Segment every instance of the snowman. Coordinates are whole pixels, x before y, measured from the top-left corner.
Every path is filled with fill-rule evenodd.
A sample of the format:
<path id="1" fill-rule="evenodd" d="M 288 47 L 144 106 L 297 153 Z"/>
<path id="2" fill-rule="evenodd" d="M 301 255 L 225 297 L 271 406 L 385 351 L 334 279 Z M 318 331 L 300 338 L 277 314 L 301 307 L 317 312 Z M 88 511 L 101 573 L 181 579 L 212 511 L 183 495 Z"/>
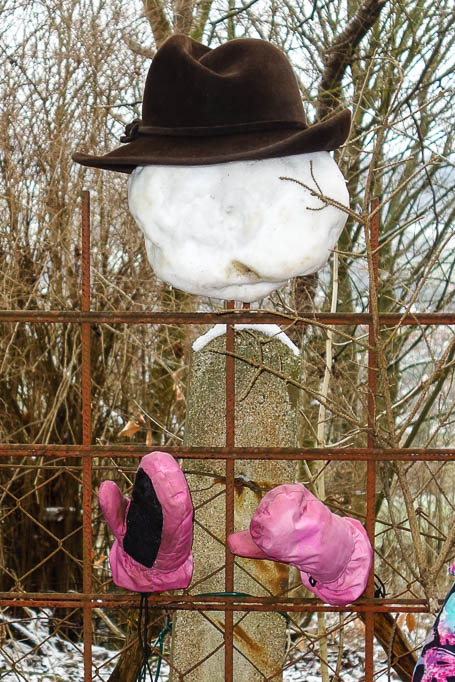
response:
<path id="1" fill-rule="evenodd" d="M 120 147 L 100 157 L 77 152 L 72 158 L 83 165 L 129 174 L 128 195 L 130 211 L 144 235 L 148 258 L 157 276 L 169 284 L 192 294 L 246 302 L 258 300 L 284 285 L 289 278 L 316 272 L 325 264 L 346 222 L 348 197 L 345 181 L 330 153 L 346 141 L 350 126 L 350 113 L 346 109 L 313 126 L 307 125 L 296 78 L 285 55 L 265 40 L 237 39 L 212 49 L 178 33 L 163 43 L 152 60 L 144 90 L 142 118 L 127 125 Z"/>
<path id="2" fill-rule="evenodd" d="M 289 278 L 312 273 L 324 266 L 346 222 L 348 195 L 344 179 L 330 153 L 346 141 L 350 127 L 350 111 L 344 110 L 315 125 L 307 125 L 296 77 L 285 55 L 265 40 L 237 39 L 212 49 L 178 33 L 163 43 L 152 60 L 144 89 L 142 117 L 127 125 L 119 147 L 101 157 L 78 152 L 72 159 L 86 166 L 129 174 L 128 194 L 129 208 L 144 236 L 148 258 L 158 278 L 188 293 L 220 299 L 247 302 L 259 300 L 285 284 Z M 128 575 L 117 584 L 137 590 L 136 569 L 142 577 L 144 568 L 151 569 L 148 547 L 139 569 L 133 562 L 137 546 L 128 541 L 126 551 L 119 531 L 113 559 Z M 157 523 L 156 505 L 151 483 L 149 500 L 144 500 L 142 519 L 147 519 L 147 527 Z M 117 503 L 119 514 L 128 509 L 113 488 L 105 485 L 105 510 Z M 220 324 L 192 345 L 195 352 L 226 329 Z M 138 586 L 143 590 L 170 589 L 150 576 Z M 280 333 L 279 327 L 254 325 L 254 329 L 272 335 Z M 186 587 L 191 579 L 190 570 L 178 574 L 179 587 Z M 113 567 L 114 579 L 121 573 Z M 300 352 L 291 344 L 292 352 Z"/>

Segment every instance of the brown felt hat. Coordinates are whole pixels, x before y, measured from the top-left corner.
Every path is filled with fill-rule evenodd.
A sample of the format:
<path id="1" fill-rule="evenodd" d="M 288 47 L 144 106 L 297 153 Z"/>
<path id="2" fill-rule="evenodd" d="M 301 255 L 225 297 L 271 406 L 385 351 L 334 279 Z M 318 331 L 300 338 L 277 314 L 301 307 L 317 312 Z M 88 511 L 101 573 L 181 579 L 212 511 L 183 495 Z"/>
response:
<path id="1" fill-rule="evenodd" d="M 153 165 L 190 165 L 215 164 L 240 160 L 261 159 L 336 149 L 347 139 L 350 126 L 350 111 L 344 110 L 313 126 L 307 125 L 297 82 L 289 62 L 281 51 L 266 41 L 254 39 L 234 39 L 212 50 L 184 35 L 176 34 L 165 41 L 153 58 L 145 84 L 141 119 L 136 119 L 126 127 L 122 146 L 102 156 L 95 156 L 79 152 L 73 153 L 73 160 L 87 166 L 126 173 L 130 173 L 136 166 Z"/>

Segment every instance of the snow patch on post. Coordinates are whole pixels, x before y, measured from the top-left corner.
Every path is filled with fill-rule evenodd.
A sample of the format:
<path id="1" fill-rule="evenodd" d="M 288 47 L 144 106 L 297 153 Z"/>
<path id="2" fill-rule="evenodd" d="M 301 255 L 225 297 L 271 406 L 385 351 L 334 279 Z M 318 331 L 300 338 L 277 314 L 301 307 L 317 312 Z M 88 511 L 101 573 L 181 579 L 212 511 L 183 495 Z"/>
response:
<path id="1" fill-rule="evenodd" d="M 272 325 L 260 324 L 256 325 L 252 324 L 236 324 L 234 327 L 236 331 L 247 329 L 249 329 L 260 332 L 281 342 L 291 350 L 295 356 L 300 355 L 300 351 L 296 345 L 291 340 L 277 325 Z M 225 334 L 226 332 L 226 324 L 217 324 L 206 333 L 196 339 L 192 345 L 193 351 L 198 351 L 202 349 L 214 339 Z"/>

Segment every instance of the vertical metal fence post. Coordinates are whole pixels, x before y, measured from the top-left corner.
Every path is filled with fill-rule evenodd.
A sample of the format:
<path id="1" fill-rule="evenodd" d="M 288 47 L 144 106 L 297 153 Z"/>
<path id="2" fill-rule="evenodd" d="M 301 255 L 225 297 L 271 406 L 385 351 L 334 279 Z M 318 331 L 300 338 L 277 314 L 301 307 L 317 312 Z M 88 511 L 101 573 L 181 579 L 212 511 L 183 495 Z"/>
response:
<path id="1" fill-rule="evenodd" d="M 375 336 L 373 320 L 369 320 L 368 341 L 370 348 L 368 352 L 368 400 L 367 404 L 368 418 L 367 447 L 372 450 L 375 446 L 375 434 L 377 379 L 377 351 L 375 345 Z M 368 460 L 367 465 L 366 506 L 366 529 L 374 549 L 375 523 L 376 483 L 376 464 L 375 460 Z M 372 313 L 372 297 L 378 294 L 378 272 L 379 216 L 377 212 L 372 218 L 370 224 L 370 245 L 372 252 L 372 264 L 373 280 L 369 284 L 369 312 Z M 365 619 L 365 682 L 373 682 L 374 676 L 374 658 L 373 653 L 375 618 L 375 611 L 367 611 Z M 373 556 L 373 564 L 366 591 L 366 595 L 369 599 L 374 597 L 374 553 Z M 373 198 L 370 209 L 373 212 L 379 204 L 379 199 Z"/>
<path id="2" fill-rule="evenodd" d="M 231 324 L 226 324 L 226 447 L 235 447 L 235 359 L 233 355 L 235 348 L 235 327 Z M 227 459 L 226 464 L 226 539 L 234 529 L 234 475 L 235 465 L 233 459 Z M 225 682 L 232 682 L 233 678 L 233 613 L 230 609 L 225 611 Z M 234 559 L 226 542 L 225 567 L 225 592 L 233 592 L 234 586 Z M 225 304 L 227 309 L 234 310 L 234 301 L 229 301 Z"/>
<path id="3" fill-rule="evenodd" d="M 84 682 L 89 682 L 92 678 L 92 612 L 91 605 L 92 579 L 91 571 L 92 561 L 92 463 L 90 447 L 91 443 L 91 371 L 90 322 L 81 322 L 82 363 L 81 378 L 82 404 L 82 475 L 83 497 L 82 501 L 83 515 L 82 527 L 83 557 L 83 591 L 84 595 L 83 618 L 84 675 Z M 89 191 L 84 191 L 82 197 L 82 293 L 81 308 L 82 312 L 88 312 L 91 306 L 90 279 L 90 195 Z"/>

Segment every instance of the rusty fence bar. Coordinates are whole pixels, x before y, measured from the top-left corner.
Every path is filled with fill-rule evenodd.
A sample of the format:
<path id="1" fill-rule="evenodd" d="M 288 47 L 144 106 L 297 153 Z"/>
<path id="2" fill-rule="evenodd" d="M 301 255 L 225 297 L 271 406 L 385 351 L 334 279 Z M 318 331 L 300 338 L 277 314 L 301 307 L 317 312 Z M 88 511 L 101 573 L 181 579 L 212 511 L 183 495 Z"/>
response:
<path id="1" fill-rule="evenodd" d="M 0 310 L 0 322 L 5 323 L 27 322 L 32 323 L 70 323 L 79 324 L 85 322 L 93 323 L 152 324 L 167 324 L 194 325 L 223 323 L 228 324 L 275 324 L 287 327 L 306 325 L 310 324 L 324 326 L 334 325 L 336 326 L 369 325 L 373 323 L 373 316 L 370 312 L 354 313 L 316 313 L 312 315 L 300 316 L 285 315 L 267 310 L 248 311 L 242 310 L 228 311 L 221 309 L 215 312 L 181 312 L 105 311 L 60 311 Z M 455 313 L 428 313 L 405 311 L 402 313 L 379 313 L 378 318 L 379 323 L 384 326 L 409 325 L 455 325 Z"/>
<path id="2" fill-rule="evenodd" d="M 82 499 L 83 515 L 82 522 L 83 544 L 83 588 L 85 593 L 90 593 L 92 589 L 92 458 L 89 453 L 92 439 L 91 432 L 91 323 L 86 321 L 81 323 L 82 364 L 81 371 L 82 415 Z M 82 293 L 81 308 L 82 312 L 89 312 L 91 305 L 91 277 L 90 268 L 91 264 L 90 241 L 90 192 L 84 191 L 82 198 Z M 92 675 L 92 613 L 90 603 L 84 599 L 83 610 L 84 666 L 84 682 L 90 682 Z"/>
<path id="3" fill-rule="evenodd" d="M 234 460 L 240 457 L 245 460 L 306 460 L 317 461 L 321 460 L 342 461 L 432 461 L 451 462 L 455 461 L 455 448 L 357 448 L 349 447 L 337 449 L 333 448 L 279 448 L 275 447 L 265 448 L 254 447 L 250 448 L 242 447 L 193 447 L 160 445 L 160 450 L 174 454 L 180 458 L 189 460 L 195 459 Z M 122 458 L 140 457 L 150 452 L 150 446 L 138 444 L 130 445 L 97 446 L 93 445 L 86 450 L 82 445 L 32 445 L 0 444 L 0 457 L 13 456 L 20 458 L 24 456 L 73 457 L 81 456 L 82 451 L 93 458 L 113 457 Z M 95 466 L 96 469 L 111 469 L 112 467 Z"/>
<path id="4" fill-rule="evenodd" d="M 298 317 L 263 310 L 235 309 L 232 300 L 225 309 L 209 313 L 191 313 L 127 311 L 108 312 L 91 310 L 90 277 L 90 195 L 85 191 L 82 198 L 82 267 L 80 311 L 0 311 L 0 322 L 43 324 L 63 323 L 80 325 L 82 349 L 81 365 L 82 425 L 82 443 L 78 445 L 34 445 L 0 444 L 0 467 L 12 465 L 1 462 L 1 458 L 46 457 L 79 459 L 82 467 L 82 485 L 83 589 L 80 594 L 0 592 L 0 605 L 5 607 L 80 608 L 83 614 L 84 682 L 92 680 L 92 648 L 93 608 L 133 608 L 138 606 L 138 597 L 94 592 L 92 582 L 92 472 L 110 468 L 93 462 L 94 458 L 112 457 L 120 460 L 142 456 L 150 450 L 149 446 L 136 444 L 132 445 L 98 446 L 92 444 L 91 421 L 91 376 L 90 337 L 92 324 L 168 324 L 191 325 L 226 323 L 226 447 L 211 448 L 201 447 L 160 446 L 160 450 L 172 453 L 184 460 L 199 459 L 224 460 L 226 465 L 226 536 L 234 530 L 234 504 L 235 462 L 238 458 L 256 460 L 321 460 L 339 462 L 366 461 L 366 529 L 374 545 L 376 466 L 379 462 L 396 461 L 426 461 L 455 462 L 455 448 L 379 448 L 375 440 L 376 406 L 378 363 L 376 347 L 380 329 L 400 325 L 455 325 L 455 313 L 425 313 L 406 310 L 402 313 L 381 313 L 373 310 L 372 302 L 377 299 L 379 214 L 374 212 L 378 204 L 372 204 L 372 217 L 369 236 L 370 244 L 370 306 L 367 313 L 320 313 Z M 309 324 L 320 326 L 364 325 L 368 327 L 368 341 L 363 344 L 368 351 L 368 427 L 366 447 L 286 448 L 245 448 L 235 446 L 235 340 L 234 327 L 236 323 L 277 324 L 286 328 Z M 429 611 L 424 599 L 375 599 L 372 572 L 365 597 L 346 607 L 328 606 L 313 598 L 290 598 L 283 594 L 275 597 L 239 597 L 228 594 L 234 592 L 234 558 L 226 547 L 225 562 L 225 595 L 203 597 L 191 595 L 170 596 L 157 594 L 150 599 L 153 606 L 173 610 L 192 610 L 222 612 L 225 618 L 225 681 L 233 682 L 233 634 L 234 612 L 256 611 L 354 613 L 365 614 L 365 681 L 372 682 L 374 675 L 373 645 L 375 613 L 423 613 Z"/>
<path id="5" fill-rule="evenodd" d="M 226 392 L 226 447 L 229 449 L 235 446 L 235 335 L 234 326 L 228 322 L 226 326 L 226 351 L 225 370 Z M 226 539 L 234 530 L 234 482 L 235 460 L 231 458 L 225 462 L 225 492 L 226 496 L 225 505 L 225 525 Z M 233 611 L 225 611 L 225 620 L 224 642 L 225 650 L 225 682 L 233 682 Z M 229 593 L 234 591 L 234 558 L 226 542 L 225 553 L 225 591 Z M 226 305 L 227 310 L 234 310 L 235 302 L 230 300 Z"/>
<path id="6" fill-rule="evenodd" d="M 153 606 L 165 606 L 167 610 L 232 611 L 267 611 L 361 613 L 377 612 L 394 613 L 428 613 L 428 608 L 424 600 L 398 600 L 360 599 L 348 607 L 326 605 L 314 599 L 294 599 L 267 598 L 251 597 L 249 602 L 247 598 L 240 599 L 227 597 L 208 598 L 205 602 L 202 597 L 189 596 L 176 597 L 153 595 Z M 45 607 L 79 608 L 86 603 L 91 608 L 130 608 L 139 606 L 139 599 L 135 597 L 128 598 L 123 595 L 116 599 L 104 594 L 86 595 L 80 594 L 65 598 L 68 595 L 59 595 L 55 598 L 50 594 L 37 593 L 33 599 L 29 594 L 27 599 L 22 593 L 0 593 L 0 605 L 10 607 L 28 606 Z"/>

